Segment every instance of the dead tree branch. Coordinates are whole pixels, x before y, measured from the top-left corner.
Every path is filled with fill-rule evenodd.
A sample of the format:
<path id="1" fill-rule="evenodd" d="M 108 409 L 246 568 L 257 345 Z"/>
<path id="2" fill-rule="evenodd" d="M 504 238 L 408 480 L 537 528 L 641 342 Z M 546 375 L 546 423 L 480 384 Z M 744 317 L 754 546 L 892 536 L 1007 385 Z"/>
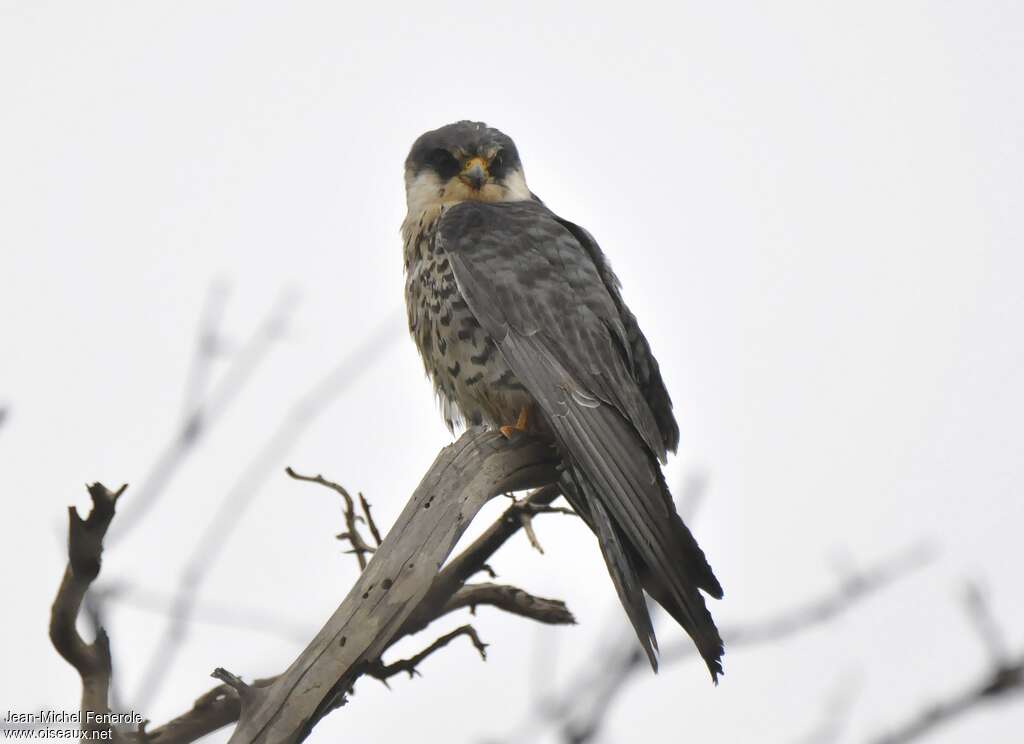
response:
<path id="1" fill-rule="evenodd" d="M 556 486 L 544 486 L 512 505 L 468 547 L 448 564 L 434 580 L 426 598 L 388 645 L 423 629 L 439 617 L 463 608 L 473 609 L 479 606 L 492 606 L 535 621 L 551 624 L 570 624 L 576 621 L 562 601 L 537 597 L 515 587 L 492 584 L 464 584 L 465 580 L 486 567 L 486 563 L 500 547 L 523 526 L 518 513 L 528 508 L 538 513 L 560 495 Z M 241 702 L 236 690 L 221 683 L 200 696 L 189 710 L 165 724 L 144 733 L 147 741 L 156 744 L 186 744 L 237 721 L 241 712 Z M 148 601 L 146 605 L 150 609 L 167 612 L 173 610 L 173 602 L 165 598 L 158 601 Z M 269 687 L 277 678 L 268 678 L 254 681 L 249 687 Z M 124 599 L 121 592 L 111 592 L 111 598 Z M 370 667 L 385 666 L 379 658 Z M 226 614 L 222 607 L 218 614 Z"/>
<path id="2" fill-rule="evenodd" d="M 150 744 L 187 744 L 211 733 L 237 720 L 241 710 L 241 702 L 237 692 L 226 684 L 221 684 L 206 692 L 196 700 L 190 710 L 161 726 L 146 733 L 146 741 Z M 272 683 L 273 678 L 256 680 L 252 683 L 251 687 L 265 687 Z"/>
<path id="3" fill-rule="evenodd" d="M 92 732 L 109 730 L 109 723 L 96 723 L 94 715 L 110 713 L 109 692 L 112 669 L 108 637 L 104 630 L 98 627 L 93 644 L 86 643 L 76 629 L 76 624 L 86 593 L 100 572 L 103 541 L 114 515 L 117 500 L 128 486 L 124 485 L 112 492 L 98 482 L 87 487 L 92 501 L 92 506 L 86 520 L 82 519 L 74 506 L 69 507 L 68 564 L 52 607 L 49 632 L 51 641 L 59 654 L 78 671 L 82 685 L 81 709 L 84 730 Z"/>
<path id="4" fill-rule="evenodd" d="M 369 529 L 377 547 L 381 545 L 382 541 L 382 537 L 372 516 L 371 505 L 360 491 L 359 495 L 360 503 L 368 529 Z"/>
<path id="5" fill-rule="evenodd" d="M 436 640 L 425 649 L 411 658 L 397 661 L 390 664 L 383 664 L 380 659 L 365 666 L 365 674 L 381 681 L 386 685 L 389 678 L 402 672 L 407 673 L 411 678 L 419 674 L 418 667 L 422 661 L 436 651 L 446 646 L 455 638 L 463 635 L 469 637 L 480 655 L 482 660 L 486 661 L 486 648 L 488 644 L 483 643 L 476 631 L 471 625 L 464 625 L 442 636 Z"/>
<path id="6" fill-rule="evenodd" d="M 252 700 L 243 700 L 241 717 L 231 742 L 295 742 L 303 740 L 322 717 L 343 702 L 355 679 L 377 660 L 429 592 L 437 574 L 454 545 L 477 512 L 493 496 L 553 481 L 557 457 L 548 445 L 522 435 L 507 441 L 501 434 L 473 428 L 442 451 L 345 600 L 317 636 L 289 668 L 266 689 L 252 689 Z"/>
<path id="7" fill-rule="evenodd" d="M 235 689 L 221 683 L 197 699 L 191 709 L 169 722 L 147 733 L 150 744 L 187 744 L 238 720 L 241 710 L 241 703 Z M 570 624 L 576 621 L 562 602 L 535 597 L 514 587 L 483 584 L 463 587 L 429 622 L 444 615 L 462 608 L 489 605 L 537 621 L 550 624 Z M 402 669 L 395 664 L 385 664 L 379 660 L 367 666 L 367 674 L 374 677 L 379 669 Z M 276 678 L 256 680 L 251 686 L 267 688 Z M 422 654 L 414 658 L 414 668 L 427 656 Z M 404 628 L 394 642 L 408 635 Z M 431 651 L 438 648 L 436 641 Z"/>
<path id="8" fill-rule="evenodd" d="M 522 526 L 521 512 L 544 513 L 559 494 L 557 488 L 544 486 L 506 510 L 500 518 L 441 572 L 446 556 L 478 510 L 494 495 L 551 481 L 558 458 L 547 444 L 521 435 L 510 441 L 496 433 L 474 429 L 442 451 L 389 534 L 327 626 L 285 674 L 247 684 L 226 669 L 215 672 L 222 682 L 196 700 L 191 710 L 152 731 L 115 731 L 116 736 L 128 741 L 186 744 L 240 718 L 244 724 L 268 709 L 275 713 L 270 724 L 295 726 L 282 739 L 272 730 L 257 733 L 265 741 L 297 741 L 306 735 L 318 719 L 341 703 L 359 675 L 387 678 L 400 671 L 413 672 L 426 657 L 460 635 L 467 635 L 481 652 L 484 645 L 470 625 L 441 637 L 419 654 L 404 661 L 384 663 L 380 655 L 397 640 L 458 609 L 489 605 L 540 622 L 563 625 L 575 621 L 563 602 L 537 597 L 515 587 L 492 584 L 465 584 L 465 579 L 482 569 L 496 550 Z M 88 520 L 83 521 L 73 512 L 70 551 L 72 561 L 54 609 L 54 644 L 78 669 L 84 642 L 66 642 L 67 628 L 74 632 L 74 620 L 88 584 L 98 573 L 98 559 L 117 495 L 97 485 L 89 488 L 95 504 Z M 106 664 L 83 665 L 83 704 L 96 711 L 106 710 L 110 670 L 109 655 Z M 106 646 L 104 634 L 93 645 L 99 655 Z M 361 506 L 370 525 L 369 505 L 360 493 Z M 297 687 L 295 680 L 311 683 Z"/>
<path id="9" fill-rule="evenodd" d="M 557 484 L 548 484 L 531 493 L 527 498 L 514 502 L 501 516 L 458 556 L 450 561 L 434 580 L 425 598 L 408 619 L 402 630 L 403 634 L 415 633 L 426 626 L 457 591 L 474 575 L 488 569 L 487 562 L 502 545 L 522 528 L 523 524 L 520 515 L 522 511 L 548 505 L 560 496 L 561 492 Z"/>
<path id="10" fill-rule="evenodd" d="M 489 583 L 465 585 L 454 594 L 444 606 L 439 614 L 443 615 L 467 607 L 474 613 L 477 606 L 491 606 L 507 612 L 547 624 L 575 624 L 575 618 L 563 601 L 538 597 L 516 587 Z"/>

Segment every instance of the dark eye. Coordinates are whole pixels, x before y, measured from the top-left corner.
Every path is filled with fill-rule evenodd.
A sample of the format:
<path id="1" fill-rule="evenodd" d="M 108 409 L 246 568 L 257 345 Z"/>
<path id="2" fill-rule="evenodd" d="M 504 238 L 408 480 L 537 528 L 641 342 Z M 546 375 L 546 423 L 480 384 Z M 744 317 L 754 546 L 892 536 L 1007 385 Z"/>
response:
<path id="1" fill-rule="evenodd" d="M 439 148 L 430 152 L 425 160 L 433 170 L 444 180 L 452 179 L 459 171 L 459 166 L 458 162 L 450 152 L 443 148 Z"/>

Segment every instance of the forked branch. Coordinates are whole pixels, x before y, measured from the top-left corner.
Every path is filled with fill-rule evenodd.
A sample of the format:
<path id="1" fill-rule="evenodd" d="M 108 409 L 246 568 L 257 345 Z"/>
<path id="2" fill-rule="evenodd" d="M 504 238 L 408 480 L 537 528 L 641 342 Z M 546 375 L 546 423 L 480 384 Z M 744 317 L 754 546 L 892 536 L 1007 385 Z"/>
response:
<path id="1" fill-rule="evenodd" d="M 51 641 L 59 654 L 74 667 L 80 676 L 82 687 L 81 708 L 83 730 L 90 732 L 107 731 L 110 727 L 109 723 L 97 721 L 97 717 L 110 713 L 109 692 L 111 677 L 111 661 L 109 643 L 106 633 L 101 627 L 97 629 L 95 641 L 87 644 L 77 631 L 76 624 L 86 593 L 100 572 L 103 541 L 114 515 L 117 500 L 128 486 L 124 485 L 113 492 L 98 482 L 87 486 L 92 502 L 88 516 L 83 520 L 74 506 L 69 507 L 68 564 L 51 610 L 49 633 Z"/>

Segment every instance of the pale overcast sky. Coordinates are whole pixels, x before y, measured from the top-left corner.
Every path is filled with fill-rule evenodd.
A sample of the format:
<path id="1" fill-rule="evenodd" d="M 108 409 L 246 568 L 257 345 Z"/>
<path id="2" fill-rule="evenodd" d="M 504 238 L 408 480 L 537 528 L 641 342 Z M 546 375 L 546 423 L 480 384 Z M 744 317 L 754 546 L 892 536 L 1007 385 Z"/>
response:
<path id="1" fill-rule="evenodd" d="M 331 494 L 286 479 L 282 467 L 323 473 L 370 497 L 382 525 L 390 523 L 448 436 L 401 321 L 402 162 L 416 135 L 459 118 L 484 120 L 516 138 L 530 185 L 555 211 L 589 228 L 610 256 L 662 366 L 680 418 L 683 445 L 667 471 L 676 485 L 690 472 L 707 472 L 710 485 L 694 528 L 727 592 L 712 608 L 721 625 L 750 623 L 834 587 L 838 565 L 865 565 L 926 539 L 939 548 L 936 562 L 830 624 L 789 641 L 727 654 L 720 688 L 692 662 L 640 677 L 612 712 L 606 742 L 661 741 L 790 742 L 808 731 L 838 689 L 854 688 L 844 742 L 859 742 L 976 679 L 987 661 L 962 609 L 962 583 L 980 578 L 1014 649 L 1024 645 L 1022 499 L 1024 199 L 1024 6 L 1014 2 L 680 3 L 556 6 L 551 3 L 0 2 L 0 404 L 11 408 L 0 430 L 0 490 L 5 496 L 0 709 L 74 708 L 78 679 L 48 645 L 48 608 L 62 571 L 66 505 L 86 506 L 85 481 L 129 482 L 124 511 L 179 421 L 200 312 L 213 282 L 230 286 L 224 321 L 229 354 L 252 332 L 282 291 L 299 298 L 288 331 L 145 520 L 105 554 L 104 585 L 169 596 L 212 513 L 300 396 L 374 332 L 380 354 L 342 395 L 318 412 L 288 452 L 259 460 L 265 469 L 200 589 L 199 606 L 265 613 L 302 638 L 320 626 L 354 579 L 355 561 L 338 553 L 339 509 Z M 506 736 L 530 715 L 534 702 L 599 653 L 598 641 L 626 624 L 591 534 L 572 520 L 538 519 L 543 557 L 518 536 L 492 563 L 503 580 L 568 602 L 581 624 L 556 630 L 482 609 L 473 623 L 490 646 L 487 664 L 460 642 L 424 664 L 422 679 L 359 683 L 353 703 L 318 726 L 312 740 L 474 742 Z M 189 707 L 219 665 L 250 678 L 280 672 L 302 648 L 298 638 L 196 622 L 146 716 L 158 724 Z M 122 602 L 111 605 L 108 620 L 122 692 L 130 704 L 167 618 Z M 932 738 L 935 743 L 1020 741 L 1024 704 L 975 712 Z M 400 647 L 412 651 L 466 619 L 460 615 Z M 663 644 L 682 635 L 666 625 Z"/>

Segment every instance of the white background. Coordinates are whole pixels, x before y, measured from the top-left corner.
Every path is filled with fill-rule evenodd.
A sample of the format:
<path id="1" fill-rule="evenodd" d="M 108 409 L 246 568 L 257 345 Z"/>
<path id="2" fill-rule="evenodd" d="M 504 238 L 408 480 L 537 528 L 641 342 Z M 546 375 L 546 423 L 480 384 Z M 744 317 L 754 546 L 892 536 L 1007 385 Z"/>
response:
<path id="1" fill-rule="evenodd" d="M 727 591 L 713 613 L 726 626 L 756 621 L 833 588 L 839 564 L 866 565 L 925 539 L 938 547 L 937 561 L 830 624 L 786 642 L 728 653 L 720 688 L 693 662 L 639 677 L 612 713 L 606 741 L 790 741 L 811 729 L 838 688 L 853 695 L 844 741 L 860 741 L 982 675 L 987 658 L 963 611 L 963 581 L 981 579 L 1014 649 L 1024 644 L 1021 526 L 1022 319 L 1023 11 L 1018 2 L 755 3 L 554 7 L 549 3 L 22 2 L 0 2 L 0 401 L 11 408 L 0 433 L 0 484 L 4 513 L 0 709 L 73 708 L 78 696 L 76 676 L 47 644 L 48 608 L 61 574 L 66 505 L 87 506 L 84 481 L 140 484 L 177 426 L 200 313 L 212 282 L 230 286 L 221 372 L 282 291 L 300 298 L 287 334 L 142 524 L 105 554 L 104 582 L 168 597 L 213 511 L 296 399 L 383 323 L 381 356 L 268 466 L 200 587 L 199 605 L 261 610 L 304 635 L 319 626 L 352 583 L 356 563 L 338 552 L 339 508 L 332 494 L 285 478 L 283 466 L 325 474 L 366 493 L 387 526 L 448 436 L 401 321 L 402 164 L 410 144 L 421 132 L 460 118 L 484 120 L 516 138 L 530 185 L 554 210 L 592 230 L 610 256 L 660 360 L 679 415 L 684 443 L 667 470 L 672 484 L 704 471 L 711 485 L 694 527 Z M 462 640 L 424 664 L 422 680 L 360 681 L 353 703 L 317 728 L 313 740 L 471 742 L 506 736 L 531 716 L 533 702 L 594 656 L 625 623 L 592 536 L 568 517 L 538 519 L 545 557 L 517 537 L 493 562 L 503 580 L 568 602 L 581 624 L 556 630 L 482 609 L 474 623 L 491 648 L 485 665 Z M 219 664 L 248 678 L 280 672 L 301 648 L 299 640 L 203 622 L 193 625 L 156 702 L 141 712 L 156 724 L 188 708 Z M 121 689 L 130 699 L 167 619 L 121 601 L 108 617 Z M 931 739 L 936 742 L 1019 741 L 1024 705 L 975 712 Z M 432 640 L 426 633 L 401 648 L 410 652 Z M 665 625 L 663 644 L 681 635 Z"/>

